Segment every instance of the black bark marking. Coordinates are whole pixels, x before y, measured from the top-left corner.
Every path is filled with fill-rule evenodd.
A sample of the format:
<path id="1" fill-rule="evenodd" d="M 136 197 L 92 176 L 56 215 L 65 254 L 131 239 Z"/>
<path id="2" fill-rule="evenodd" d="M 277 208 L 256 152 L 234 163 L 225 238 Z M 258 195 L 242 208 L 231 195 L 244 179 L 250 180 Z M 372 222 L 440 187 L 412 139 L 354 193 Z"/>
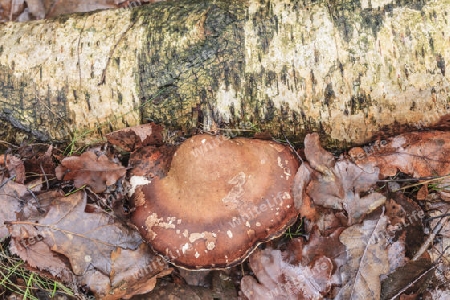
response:
<path id="1" fill-rule="evenodd" d="M 437 57 L 437 66 L 440 70 L 442 75 L 445 77 L 445 60 L 440 53 Z"/>
<path id="2" fill-rule="evenodd" d="M 324 92 L 325 99 L 324 104 L 328 106 L 330 105 L 332 101 L 335 97 L 335 93 L 333 89 L 332 82 L 328 83 Z"/>

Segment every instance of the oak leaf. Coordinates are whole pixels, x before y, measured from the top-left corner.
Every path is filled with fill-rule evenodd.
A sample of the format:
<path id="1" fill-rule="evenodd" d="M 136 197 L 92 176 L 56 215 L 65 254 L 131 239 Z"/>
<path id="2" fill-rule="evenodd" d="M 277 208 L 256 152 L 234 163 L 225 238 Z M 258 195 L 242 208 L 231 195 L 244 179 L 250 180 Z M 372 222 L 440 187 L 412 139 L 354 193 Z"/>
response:
<path id="1" fill-rule="evenodd" d="M 38 196 L 42 199 L 53 198 L 44 215 L 40 217 L 33 215 L 34 219 L 10 222 L 9 228 L 12 238 L 10 248 L 13 253 L 18 255 L 31 266 L 48 272 L 66 282 L 73 282 L 89 287 L 100 299 L 126 299 L 133 295 L 147 292 L 153 289 L 156 282 L 156 276 L 163 274 L 168 274 L 166 262 L 160 257 L 155 255 L 142 240 L 138 232 L 123 225 L 108 214 L 103 212 L 86 212 L 86 194 L 81 191 L 66 197 L 55 191 L 51 191 Z"/>
<path id="2" fill-rule="evenodd" d="M 319 257 L 313 262 L 311 266 L 293 265 L 284 261 L 281 250 L 274 250 L 270 248 L 257 251 L 250 256 L 249 263 L 258 281 L 252 276 L 244 276 L 241 281 L 241 290 L 249 300 L 265 299 L 269 300 L 274 299 L 323 299 L 322 294 L 326 294 L 331 288 L 330 277 L 333 270 L 333 263 L 330 258 L 323 256 Z"/>
<path id="3" fill-rule="evenodd" d="M 369 164 L 380 169 L 381 176 L 393 176 L 400 171 L 416 178 L 430 176 L 442 176 L 450 174 L 450 132 L 434 131 L 428 131 L 426 132 L 411 132 L 400 135 L 384 140 L 375 142 L 374 145 L 368 146 L 363 148 L 357 147 L 350 150 L 349 154 L 358 165 L 365 165 Z"/>
<path id="4" fill-rule="evenodd" d="M 295 177 L 294 186 L 294 193 L 295 205 L 303 210 L 305 199 L 307 204 L 310 198 L 316 206 L 317 205 L 337 210 L 345 210 L 348 214 L 348 225 L 354 224 L 358 222 L 367 214 L 374 210 L 385 202 L 385 198 L 382 194 L 370 191 L 371 187 L 375 186 L 379 176 L 379 170 L 369 165 L 362 165 L 358 166 L 345 157 L 341 157 L 336 161 L 334 157 L 320 146 L 319 138 L 318 134 L 314 133 L 306 136 L 305 141 L 305 155 L 307 161 L 303 163 Z"/>
<path id="5" fill-rule="evenodd" d="M 383 214 L 378 219 L 372 220 L 366 220 L 361 224 L 357 224 L 350 227 L 343 231 L 340 236 L 340 241 L 346 246 L 347 252 L 347 262 L 341 269 L 343 287 L 342 288 L 336 299 L 343 299 L 348 300 L 359 299 L 380 299 L 381 287 L 380 276 L 388 273 L 389 269 L 387 243 L 386 236 L 386 227 L 389 219 Z"/>
<path id="6" fill-rule="evenodd" d="M 50 249 L 65 256 L 69 259 L 72 270 L 76 275 L 81 275 L 91 266 L 109 275 L 111 269 L 110 254 L 117 246 L 126 249 L 136 249 L 142 241 L 138 233 L 123 226 L 106 213 L 85 213 L 86 199 L 86 193 L 78 192 L 67 197 L 55 198 L 45 217 L 35 222 L 26 221 L 18 222 L 13 226 L 13 236 L 18 242 L 32 237 L 47 244 Z M 41 266 L 40 261 L 29 261 L 32 265 Z M 35 243 L 28 243 L 25 248 L 29 249 Z M 22 253 L 16 253 L 22 256 Z"/>
<path id="7" fill-rule="evenodd" d="M 73 156 L 67 157 L 62 160 L 61 165 L 56 168 L 56 175 L 59 180 L 73 180 L 75 187 L 79 188 L 85 185 L 90 186 L 95 193 L 100 193 L 105 191 L 107 187 L 117 182 L 117 180 L 126 174 L 126 168 L 121 165 L 110 160 L 107 156 L 103 155 L 98 156 L 93 152 L 88 151 L 79 156 Z"/>

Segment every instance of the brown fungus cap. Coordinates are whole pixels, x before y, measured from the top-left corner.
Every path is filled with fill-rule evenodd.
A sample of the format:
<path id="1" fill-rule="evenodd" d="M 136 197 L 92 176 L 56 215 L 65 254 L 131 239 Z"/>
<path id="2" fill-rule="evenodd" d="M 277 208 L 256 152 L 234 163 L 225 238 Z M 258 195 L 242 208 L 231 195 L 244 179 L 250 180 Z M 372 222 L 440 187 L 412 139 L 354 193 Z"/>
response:
<path id="1" fill-rule="evenodd" d="M 136 207 L 132 220 L 144 238 L 152 245 L 153 249 L 170 259 L 175 265 L 189 269 L 225 268 L 238 264 L 260 243 L 280 235 L 284 229 L 295 221 L 297 214 L 293 201 L 292 188 L 293 179 L 298 167 L 296 159 L 288 148 L 276 142 L 244 138 L 228 139 L 223 136 L 197 135 L 184 142 L 175 153 L 167 176 L 162 179 L 156 178 L 149 184 L 138 187 L 134 196 Z"/>

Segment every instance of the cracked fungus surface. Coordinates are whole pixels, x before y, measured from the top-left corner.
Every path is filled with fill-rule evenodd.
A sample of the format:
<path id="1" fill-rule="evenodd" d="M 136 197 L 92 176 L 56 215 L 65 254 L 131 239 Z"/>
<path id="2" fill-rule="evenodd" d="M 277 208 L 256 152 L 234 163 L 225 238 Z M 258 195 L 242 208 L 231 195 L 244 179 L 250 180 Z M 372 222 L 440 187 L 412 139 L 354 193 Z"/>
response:
<path id="1" fill-rule="evenodd" d="M 288 148 L 276 142 L 244 138 L 230 139 L 223 136 L 198 135 L 184 142 L 175 153 L 167 176 L 161 179 L 156 178 L 149 184 L 138 187 L 134 196 L 137 206 L 132 218 L 133 223 L 138 227 L 142 235 L 156 251 L 170 259 L 176 265 L 190 269 L 224 268 L 237 264 L 249 254 L 259 243 L 277 236 L 297 218 L 297 212 L 294 207 L 291 189 L 294 176 L 298 168 L 298 163 Z"/>

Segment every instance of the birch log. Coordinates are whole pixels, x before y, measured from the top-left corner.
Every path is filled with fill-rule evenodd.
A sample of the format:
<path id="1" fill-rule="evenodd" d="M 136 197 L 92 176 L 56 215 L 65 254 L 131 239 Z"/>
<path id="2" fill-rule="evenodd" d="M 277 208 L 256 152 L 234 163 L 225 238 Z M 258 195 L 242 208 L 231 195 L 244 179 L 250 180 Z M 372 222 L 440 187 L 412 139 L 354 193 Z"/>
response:
<path id="1" fill-rule="evenodd" d="M 108 131 L 152 120 L 187 133 L 199 126 L 206 130 L 219 126 L 238 129 L 245 123 L 273 134 L 298 139 L 307 132 L 319 131 L 330 140 L 355 144 L 369 141 L 383 131 L 395 132 L 403 128 L 418 128 L 440 122 L 449 114 L 450 0 L 424 0 L 296 1 L 292 0 L 198 1 L 165 2 L 131 9 L 122 9 L 64 16 L 54 19 L 24 23 L 8 23 L 0 26 L 0 139 L 15 142 L 31 138 L 44 141 L 62 141 L 70 139 L 73 134 L 92 131 L 91 136 L 100 137 Z"/>

